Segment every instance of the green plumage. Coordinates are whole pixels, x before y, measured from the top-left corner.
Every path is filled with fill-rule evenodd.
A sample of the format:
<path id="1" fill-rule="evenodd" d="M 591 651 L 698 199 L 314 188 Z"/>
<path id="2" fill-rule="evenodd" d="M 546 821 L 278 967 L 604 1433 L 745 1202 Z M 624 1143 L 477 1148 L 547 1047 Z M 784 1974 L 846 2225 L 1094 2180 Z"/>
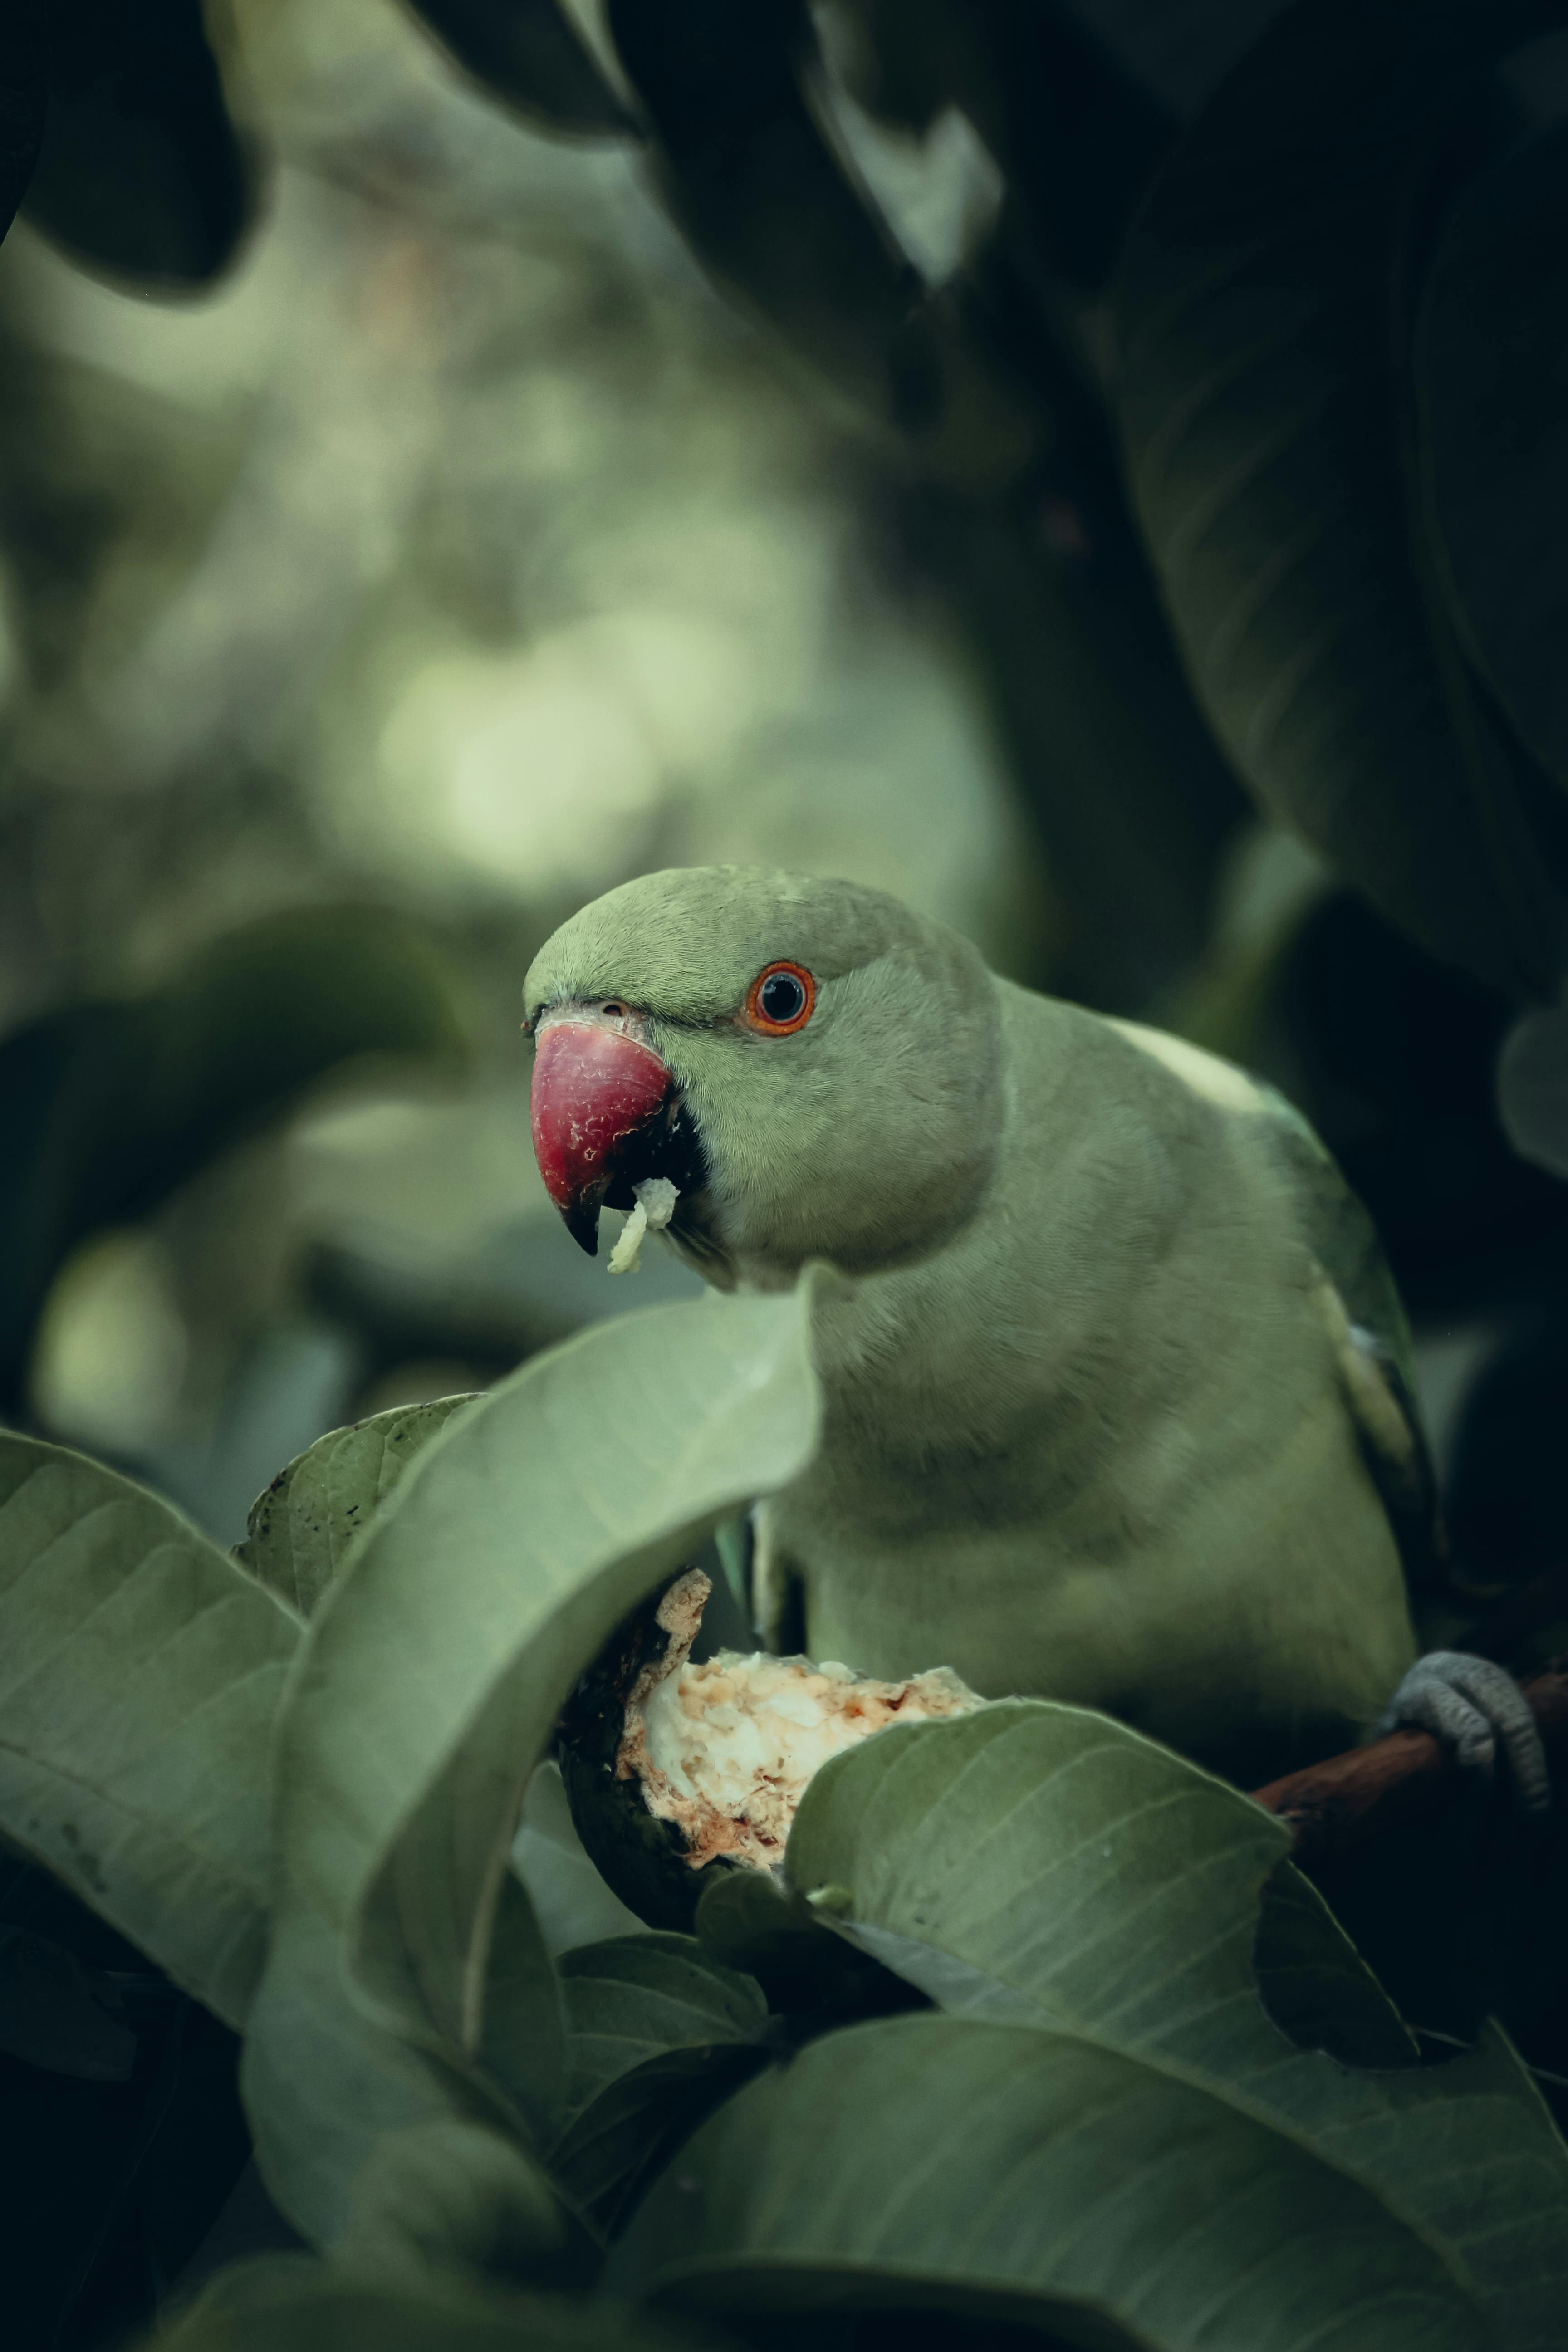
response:
<path id="1" fill-rule="evenodd" d="M 815 1342 L 829 1410 L 819 1460 L 760 1514 L 756 1589 L 765 1627 L 781 1633 L 804 1604 L 805 1647 L 881 1676 L 946 1664 L 982 1692 L 1049 1695 L 1101 1707 L 1251 1782 L 1348 1742 L 1373 1722 L 1415 1653 L 1400 1562 L 1431 1552 L 1430 1478 L 1408 1402 L 1403 1318 L 1367 1221 L 1310 1131 L 1272 1091 L 1185 1043 L 1025 992 L 991 975 L 969 943 L 884 897 L 847 885 L 735 868 L 652 875 L 608 894 L 556 932 L 527 976 L 527 1009 L 616 1002 L 671 1068 L 701 1139 L 710 1181 L 679 1203 L 673 1239 L 720 1287 L 788 1286 L 807 1259 L 827 1259 L 852 1278 L 820 1307 Z M 758 971 L 784 958 L 812 971 L 819 992 L 812 1019 L 792 1035 L 755 1035 L 737 1016 Z"/>

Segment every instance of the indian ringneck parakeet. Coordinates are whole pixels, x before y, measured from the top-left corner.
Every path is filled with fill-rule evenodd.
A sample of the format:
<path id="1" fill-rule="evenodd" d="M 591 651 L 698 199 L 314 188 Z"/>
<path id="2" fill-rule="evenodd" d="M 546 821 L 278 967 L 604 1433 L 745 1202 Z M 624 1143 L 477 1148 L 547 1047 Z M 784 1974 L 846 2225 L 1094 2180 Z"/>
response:
<path id="1" fill-rule="evenodd" d="M 1433 1480 L 1410 1396 L 1405 1318 L 1368 1220 L 1311 1130 L 1272 1090 L 1180 1039 L 1036 994 L 993 975 L 966 940 L 883 895 L 842 882 L 740 867 L 654 873 L 608 893 L 555 932 L 526 976 L 526 1025 L 536 1038 L 532 1129 L 542 1172 L 574 1237 L 594 1251 L 600 1206 L 633 1207 L 633 1185 L 665 1177 L 678 1189 L 670 1235 L 680 1255 L 718 1288 L 780 1289 L 819 1259 L 852 1278 L 824 1289 L 813 1333 L 826 1414 L 818 1458 L 757 1513 L 753 1595 L 763 1638 L 888 1678 L 945 1664 L 983 1695 L 1045 1695 L 1105 1710 L 1248 1785 L 1352 1743 L 1379 1720 L 1425 1720 L 1484 1766 L 1500 1732 L 1527 1801 L 1540 1801 L 1545 1779 L 1527 1708 L 1500 1670 L 1460 1658 L 1418 1665 L 1407 1591 L 1435 1557 Z"/>

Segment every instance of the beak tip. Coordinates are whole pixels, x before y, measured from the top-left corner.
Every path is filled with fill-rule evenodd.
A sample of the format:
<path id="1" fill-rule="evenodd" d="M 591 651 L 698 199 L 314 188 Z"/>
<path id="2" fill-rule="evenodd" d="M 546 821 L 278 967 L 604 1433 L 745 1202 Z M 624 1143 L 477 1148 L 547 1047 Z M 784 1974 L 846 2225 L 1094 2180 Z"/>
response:
<path id="1" fill-rule="evenodd" d="M 571 1236 L 589 1257 L 596 1257 L 599 1217 L 599 1203 L 596 1200 L 590 1204 L 585 1202 L 578 1202 L 562 1208 L 561 1213 Z"/>

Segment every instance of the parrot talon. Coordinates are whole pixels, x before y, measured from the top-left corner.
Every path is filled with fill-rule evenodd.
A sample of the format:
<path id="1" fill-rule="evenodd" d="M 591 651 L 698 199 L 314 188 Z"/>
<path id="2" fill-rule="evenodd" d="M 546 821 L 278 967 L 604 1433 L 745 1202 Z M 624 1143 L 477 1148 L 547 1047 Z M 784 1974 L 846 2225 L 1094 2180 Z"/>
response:
<path id="1" fill-rule="evenodd" d="M 1461 1652 L 1436 1651 L 1419 1659 L 1404 1676 L 1374 1729 L 1374 1738 L 1408 1727 L 1433 1733 L 1462 1769 L 1489 1782 L 1494 1778 L 1500 1744 L 1507 1760 L 1516 1809 L 1529 1815 L 1549 1811 L 1552 1802 L 1549 1769 L 1541 1735 L 1529 1706 L 1513 1677 L 1491 1661 Z"/>

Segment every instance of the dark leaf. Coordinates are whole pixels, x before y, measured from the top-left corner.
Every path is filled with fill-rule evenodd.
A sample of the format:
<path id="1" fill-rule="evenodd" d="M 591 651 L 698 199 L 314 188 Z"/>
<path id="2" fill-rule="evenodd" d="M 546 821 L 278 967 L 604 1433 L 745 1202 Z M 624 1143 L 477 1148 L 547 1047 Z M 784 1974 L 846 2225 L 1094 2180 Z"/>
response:
<path id="1" fill-rule="evenodd" d="M 610 0 L 608 16 L 617 48 L 650 118 L 671 213 L 704 266 L 773 326 L 797 353 L 863 413 L 964 478 L 1005 479 L 1026 461 L 1034 433 L 1016 400 L 975 356 L 944 299 L 930 298 L 870 200 L 828 143 L 801 85 L 816 54 L 805 0 L 768 0 L 744 10 L 720 0 Z"/>
<path id="2" fill-rule="evenodd" d="M 87 2081 L 115 2082 L 128 2079 L 136 2060 L 136 2036 L 125 2023 L 123 2009 L 110 1978 L 88 1969 L 68 1950 L 25 1929 L 0 1927 L 0 2052 L 47 2070 Z"/>
<path id="3" fill-rule="evenodd" d="M 198 2304 L 168 2333 L 158 2336 L 156 2352 L 690 2352 L 713 2339 L 677 2334 L 658 2323 L 596 2301 L 519 2296 L 497 2283 L 467 2282 L 431 2271 L 392 2284 L 341 2266 L 298 2258 L 273 2258 L 239 2264 L 215 2279 Z"/>
<path id="4" fill-rule="evenodd" d="M 1563 787 L 1568 784 L 1568 126 L 1559 126 L 1492 164 L 1462 190 L 1448 215 L 1430 267 L 1417 323 L 1416 361 L 1425 475 L 1431 516 L 1465 645 L 1530 750 Z"/>
<path id="5" fill-rule="evenodd" d="M 1563 906 L 1515 785 L 1473 699 L 1423 552 L 1409 458 L 1405 319 L 1422 194 L 1432 183 L 1438 131 L 1487 63 L 1553 16 L 1544 1 L 1393 0 L 1372 15 L 1354 0 L 1315 0 L 1284 16 L 1215 95 L 1158 175 L 1133 228 L 1116 293 L 1120 414 L 1136 501 L 1196 688 L 1230 757 L 1267 804 L 1306 834 L 1354 885 L 1432 950 L 1514 991 L 1546 991 L 1557 971 Z"/>
<path id="6" fill-rule="evenodd" d="M 635 132 L 635 123 L 605 79 L 561 0 L 411 0 L 413 10 L 453 58 L 491 94 L 542 128 L 584 134 L 624 135 Z"/>
<path id="7" fill-rule="evenodd" d="M 1101 286 L 1115 257 L 1129 215 L 1175 129 L 1174 116 L 1106 37 L 1094 5 L 1016 5 L 1015 0 L 862 0 L 857 10 L 868 56 L 863 92 L 873 109 L 921 130 L 948 104 L 958 105 L 975 125 L 1027 215 L 1044 268 L 1087 290 Z"/>
<path id="8" fill-rule="evenodd" d="M 233 260 L 253 209 L 247 159 L 227 116 L 216 66 L 204 30 L 200 0 L 53 0 L 50 20 L 48 106 L 42 144 L 25 206 L 26 216 L 80 263 L 153 292 L 205 287 Z"/>
<path id="9" fill-rule="evenodd" d="M 5 235 L 31 179 L 43 131 L 47 88 L 47 27 L 50 0 L 10 0 L 5 25 L 0 34 L 0 238 Z"/>
<path id="10" fill-rule="evenodd" d="M 135 2063 L 123 2080 L 89 2082 L 0 2056 L 0 2101 L 6 2125 L 0 2137 L 0 2209 L 5 2212 L 5 2342 L 20 2352 L 58 2346 L 59 2352 L 93 2352 L 151 2322 L 157 2298 L 202 2242 L 245 2161 L 247 2143 L 236 2090 L 237 2039 L 205 2011 L 148 1969 L 118 1980 L 127 2020 L 135 2031 Z"/>

